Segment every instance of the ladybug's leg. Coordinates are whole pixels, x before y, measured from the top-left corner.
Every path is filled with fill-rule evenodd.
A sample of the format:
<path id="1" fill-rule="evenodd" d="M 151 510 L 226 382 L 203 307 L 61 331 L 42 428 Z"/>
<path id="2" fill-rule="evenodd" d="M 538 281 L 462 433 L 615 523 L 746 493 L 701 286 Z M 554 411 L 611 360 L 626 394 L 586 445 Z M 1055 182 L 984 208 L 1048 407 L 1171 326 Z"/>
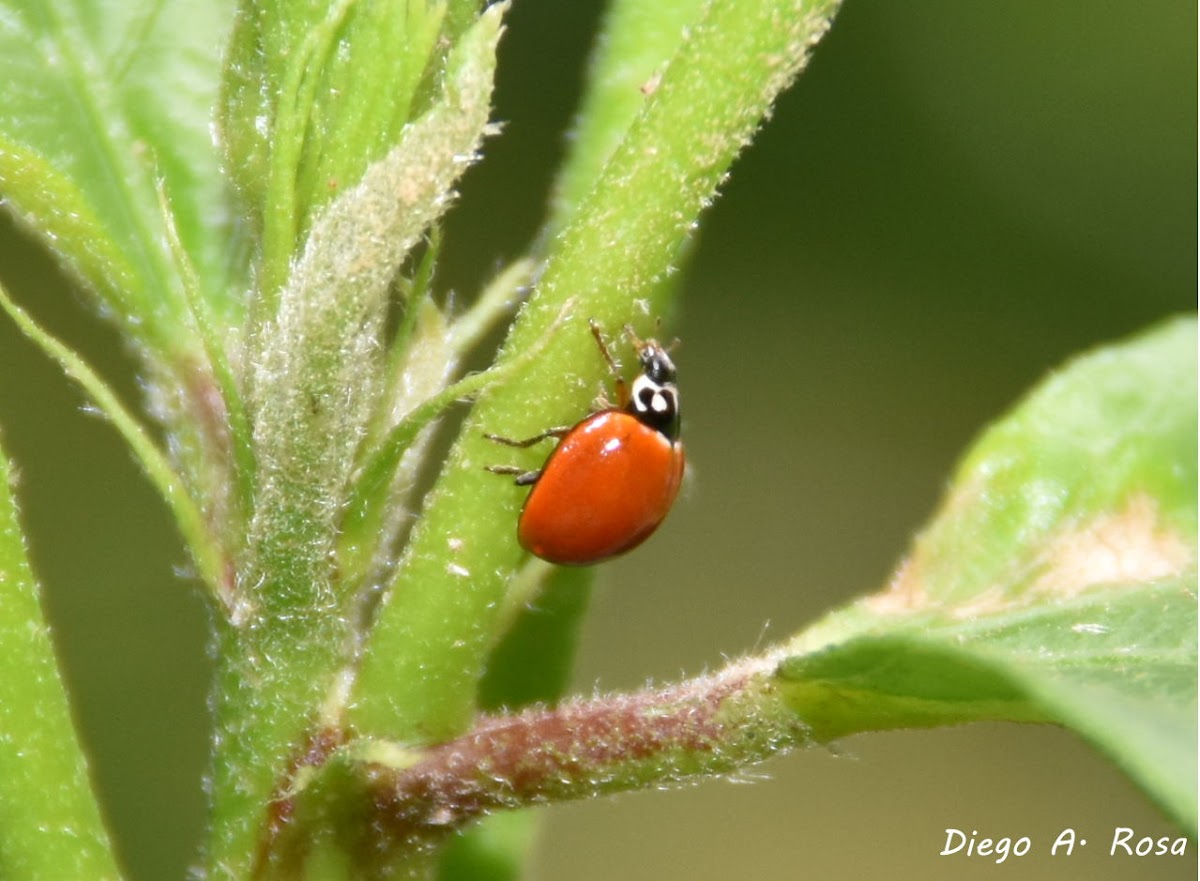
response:
<path id="1" fill-rule="evenodd" d="M 515 466 L 508 466 L 498 465 L 496 466 L 485 466 L 485 470 L 493 473 L 505 475 L 516 475 L 515 484 L 519 486 L 525 486 L 533 484 L 541 477 L 542 470 L 527 471 Z"/>
<path id="2" fill-rule="evenodd" d="M 493 434 L 484 434 L 485 438 L 511 447 L 526 448 L 551 437 L 561 439 L 570 431 L 570 427 L 555 427 L 529 438 L 517 440 Z M 516 476 L 515 483 L 520 486 L 528 486 L 536 482 L 541 476 L 541 470 L 527 471 L 515 466 L 497 465 L 495 466 L 485 466 L 485 470 L 493 473 Z"/>
<path id="3" fill-rule="evenodd" d="M 518 440 L 488 433 L 483 434 L 486 439 L 512 447 L 527 448 L 541 441 L 552 437 L 562 439 L 572 428 L 568 426 L 551 428 L 539 434 L 529 438 Z"/>

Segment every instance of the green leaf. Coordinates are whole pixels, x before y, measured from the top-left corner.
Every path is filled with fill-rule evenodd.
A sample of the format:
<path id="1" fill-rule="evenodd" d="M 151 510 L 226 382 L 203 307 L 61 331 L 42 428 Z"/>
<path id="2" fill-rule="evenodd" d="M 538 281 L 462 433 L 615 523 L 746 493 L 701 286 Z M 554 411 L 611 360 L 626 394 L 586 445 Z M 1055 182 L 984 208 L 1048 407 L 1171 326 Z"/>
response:
<path id="1" fill-rule="evenodd" d="M 217 61 L 230 8 L 225 1 L 202 5 L 154 0 L 6 0 L 0 20 L 0 79 L 6 86 L 0 109 L 0 196 L 131 333 L 158 351 L 191 347 L 189 315 L 168 249 L 156 182 L 161 181 L 175 213 L 175 225 L 197 269 L 208 306 L 221 315 L 236 312 L 240 266 L 230 255 L 233 231 L 210 134 L 210 112 L 215 101 Z"/>
<path id="2" fill-rule="evenodd" d="M 1196 325 L 1181 318 L 1133 340 L 1080 358 L 1047 381 L 986 433 L 964 459 L 941 509 L 885 591 L 831 616 L 795 638 L 778 670 L 788 701 L 820 740 L 869 729 L 949 724 L 980 719 L 1056 722 L 1071 727 L 1115 760 L 1187 829 L 1196 822 Z"/>
<path id="3" fill-rule="evenodd" d="M 0 677 L 0 877 L 14 879 L 119 878 L 120 874 L 89 783 L 84 757 L 72 725 L 66 695 L 59 677 L 49 631 L 43 619 L 37 589 L 27 558 L 11 487 L 12 480 L 7 459 L 0 450 L 0 654 L 4 659 L 6 674 Z"/>

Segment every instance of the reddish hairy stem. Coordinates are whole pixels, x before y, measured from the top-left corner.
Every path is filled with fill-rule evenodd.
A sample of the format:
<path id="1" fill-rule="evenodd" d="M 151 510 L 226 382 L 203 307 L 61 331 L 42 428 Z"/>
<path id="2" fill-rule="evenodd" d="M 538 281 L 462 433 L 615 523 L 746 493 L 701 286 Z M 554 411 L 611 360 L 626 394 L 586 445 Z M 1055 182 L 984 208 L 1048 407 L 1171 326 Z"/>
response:
<path id="1" fill-rule="evenodd" d="M 322 853 L 349 857 L 362 878 L 390 872 L 395 866 L 429 858 L 440 841 L 469 822 L 494 811 L 693 781 L 732 772 L 812 740 L 809 729 L 786 703 L 775 673 L 781 654 L 776 652 L 731 664 L 717 673 L 663 688 L 568 702 L 556 708 L 531 709 L 518 714 L 482 717 L 469 733 L 423 749 L 337 731 L 323 731 L 308 744 L 278 788 L 256 869 L 257 879 L 295 878 L 306 863 Z"/>
<path id="2" fill-rule="evenodd" d="M 656 690 L 571 702 L 554 709 L 534 709 L 512 716 L 484 717 L 471 732 L 417 754 L 413 763 L 367 760 L 378 830 L 392 841 L 428 838 L 495 810 L 586 797 L 728 773 L 808 741 L 806 729 L 778 694 L 774 680 L 775 656 L 748 659 L 712 675 Z"/>

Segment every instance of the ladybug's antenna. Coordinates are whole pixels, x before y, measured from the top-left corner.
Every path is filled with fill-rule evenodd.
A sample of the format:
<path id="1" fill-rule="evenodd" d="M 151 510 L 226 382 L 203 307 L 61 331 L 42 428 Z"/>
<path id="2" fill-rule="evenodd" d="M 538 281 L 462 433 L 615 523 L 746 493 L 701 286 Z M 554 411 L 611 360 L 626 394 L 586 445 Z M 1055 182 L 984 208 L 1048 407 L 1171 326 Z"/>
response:
<path id="1" fill-rule="evenodd" d="M 667 353 L 671 353 L 680 345 L 680 340 L 676 337 L 669 345 L 663 346 L 654 338 L 643 340 L 638 335 L 631 324 L 626 324 L 623 329 L 625 335 L 639 353 L 652 346 L 658 347 Z M 654 334 L 657 336 L 661 330 L 662 322 L 661 317 L 656 317 Z"/>
<path id="2" fill-rule="evenodd" d="M 588 321 L 591 332 L 605 361 L 613 375 L 619 377 L 620 373 L 620 369 L 611 354 L 603 338 L 602 331 L 599 324 L 593 319 L 589 319 Z"/>

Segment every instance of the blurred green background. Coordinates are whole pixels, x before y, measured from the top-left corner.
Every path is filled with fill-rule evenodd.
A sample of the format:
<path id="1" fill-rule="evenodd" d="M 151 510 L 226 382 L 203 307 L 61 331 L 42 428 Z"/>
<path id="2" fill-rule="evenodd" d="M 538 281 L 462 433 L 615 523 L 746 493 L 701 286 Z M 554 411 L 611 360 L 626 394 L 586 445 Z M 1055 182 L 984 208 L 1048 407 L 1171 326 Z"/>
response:
<path id="1" fill-rule="evenodd" d="M 629 688 L 690 675 L 790 633 L 832 607 L 879 586 L 939 497 L 948 470 L 973 435 L 1054 365 L 1081 349 L 1126 335 L 1168 314 L 1196 308 L 1196 8 L 1184 0 L 1143 4 L 849 0 L 802 80 L 785 97 L 706 219 L 683 289 L 678 353 L 691 475 L 685 496 L 652 543 L 601 570 L 575 676 L 577 691 Z M 1157 837 L 1177 833 L 1121 776 L 1067 732 L 1015 724 L 856 737 L 832 751 L 795 754 L 726 782 L 547 809 L 536 858 L 539 879 L 921 878 L 1193 879 L 1196 857 L 1109 857 L 1114 826 Z M 5 322 L 0 322 L 0 427 L 20 471 L 20 492 L 34 556 L 104 803 L 134 881 L 181 877 L 201 830 L 207 731 L 208 637 L 204 605 L 174 570 L 185 558 L 166 514 L 109 427 L 83 410 L 79 394 Z M 490 271 L 525 248 L 541 217 L 552 171 L 563 150 L 600 6 L 596 1 L 517 0 L 503 45 L 496 116 L 508 124 L 467 179 L 449 226 L 441 282 L 468 298 Z M 88 314 L 42 254 L 5 222 L 0 229 L 0 278 L 136 398 L 137 382 L 112 330 Z M 994 858 L 938 857 L 948 827 L 1034 840 L 1034 853 L 996 868 Z M 1049 858 L 1049 844 L 1067 826 L 1089 841 L 1071 857 Z"/>

